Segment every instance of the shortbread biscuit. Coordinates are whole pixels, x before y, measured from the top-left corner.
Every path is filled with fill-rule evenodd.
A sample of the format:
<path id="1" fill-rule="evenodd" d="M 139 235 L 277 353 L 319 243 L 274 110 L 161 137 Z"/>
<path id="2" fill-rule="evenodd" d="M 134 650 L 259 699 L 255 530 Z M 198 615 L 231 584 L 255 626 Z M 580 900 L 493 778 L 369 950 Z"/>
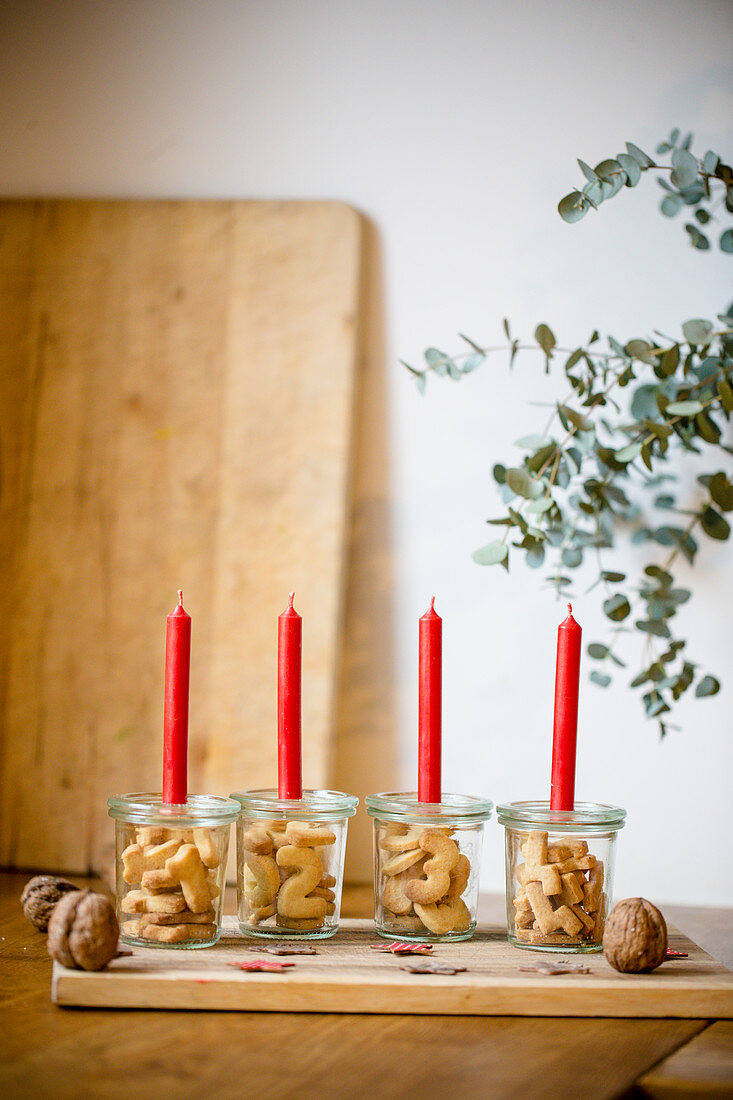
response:
<path id="1" fill-rule="evenodd" d="M 208 924 L 145 925 L 141 927 L 141 938 L 155 942 L 170 944 L 197 941 L 205 941 L 213 939 L 218 929 L 214 923 Z"/>
<path id="2" fill-rule="evenodd" d="M 470 875 L 470 863 L 466 854 L 460 854 L 455 867 L 450 873 L 450 885 L 446 897 L 447 900 L 462 896 L 467 887 Z"/>
<path id="3" fill-rule="evenodd" d="M 193 842 L 197 848 L 204 866 L 210 869 L 217 868 L 220 862 L 220 857 L 219 848 L 216 840 L 209 828 L 193 828 Z"/>
<path id="4" fill-rule="evenodd" d="M 192 912 L 202 912 L 209 908 L 212 899 L 211 884 L 197 847 L 193 844 L 183 844 L 175 855 L 166 861 L 166 868 L 168 872 L 179 880 L 186 903 Z"/>
<path id="5" fill-rule="evenodd" d="M 382 868 L 383 873 L 387 876 L 391 876 L 400 874 L 425 857 L 425 853 L 421 847 L 401 852 L 393 855 L 383 863 Z"/>
<path id="6" fill-rule="evenodd" d="M 253 926 L 275 915 L 277 911 L 276 902 L 273 902 L 266 906 L 253 908 L 248 918 L 248 923 Z"/>
<path id="7" fill-rule="evenodd" d="M 570 935 L 575 935 L 582 929 L 583 924 L 567 905 L 562 905 L 557 909 L 553 909 L 552 904 L 544 893 L 540 884 L 534 881 L 527 884 L 526 893 L 535 915 L 537 925 L 545 935 L 561 929 Z"/>
<path id="8" fill-rule="evenodd" d="M 160 870 L 152 870 L 143 872 L 141 883 L 142 887 L 152 891 L 173 890 L 180 885 L 180 881 L 165 868 Z"/>
<path id="9" fill-rule="evenodd" d="M 335 894 L 332 888 L 317 886 L 312 890 L 308 896 L 313 897 L 320 897 L 329 902 L 333 902 L 335 899 Z"/>
<path id="10" fill-rule="evenodd" d="M 325 845 L 333 845 L 337 839 L 335 833 L 326 825 L 297 821 L 288 821 L 286 828 L 287 843 L 296 846 L 311 847 Z"/>
<path id="11" fill-rule="evenodd" d="M 326 913 L 327 903 L 322 897 L 307 897 L 320 881 L 323 875 L 323 867 L 319 855 L 311 848 L 294 845 L 287 845 L 280 848 L 277 853 L 277 862 L 279 866 L 292 868 L 293 872 L 280 887 L 277 899 L 278 914 L 285 918 L 300 920 L 322 920 Z"/>
<path id="12" fill-rule="evenodd" d="M 599 909 L 602 897 L 603 888 L 604 872 L 603 863 L 597 862 L 595 866 L 590 869 L 588 878 L 583 887 L 583 905 L 587 912 L 595 912 Z"/>
<path id="13" fill-rule="evenodd" d="M 410 933 L 422 932 L 425 927 L 418 916 L 411 914 L 397 914 L 385 909 L 384 918 L 384 923 L 390 925 L 398 931 Z"/>
<path id="14" fill-rule="evenodd" d="M 183 895 L 178 893 L 151 894 L 141 889 L 129 891 L 121 901 L 120 906 L 122 913 L 144 913 L 148 912 L 169 913 L 178 913 L 186 908 L 186 902 Z"/>
<path id="15" fill-rule="evenodd" d="M 396 853 L 414 849 L 419 846 L 418 839 L 420 834 L 414 829 L 409 829 L 403 828 L 402 832 L 398 834 L 393 834 L 381 835 L 379 839 L 379 847 L 383 850 L 392 853 Z"/>
<path id="16" fill-rule="evenodd" d="M 435 935 L 446 935 L 452 931 L 459 932 L 466 931 L 471 925 L 470 913 L 465 903 L 459 896 L 449 901 L 423 905 L 415 901 L 415 911 L 427 929 Z"/>
<path id="17" fill-rule="evenodd" d="M 266 830 L 257 826 L 254 826 L 241 833 L 240 840 L 242 848 L 260 855 L 265 855 L 271 853 L 273 849 L 273 843 L 272 838 Z"/>
<path id="18" fill-rule="evenodd" d="M 323 920 L 318 918 L 308 919 L 305 918 L 301 919 L 292 918 L 284 916 L 278 912 L 276 916 L 276 922 L 278 926 L 300 931 L 315 930 L 323 926 Z"/>
<path id="19" fill-rule="evenodd" d="M 141 883 L 143 873 L 152 870 L 164 869 L 167 859 L 177 851 L 181 842 L 175 839 L 170 839 L 160 844 L 142 847 L 138 844 L 129 845 L 122 853 L 121 857 L 124 869 L 123 874 L 124 881 L 129 884 Z"/>
<path id="20" fill-rule="evenodd" d="M 560 903 L 571 907 L 576 904 L 581 903 L 583 899 L 583 889 L 578 883 L 573 873 L 568 873 L 561 876 L 562 884 L 561 890 L 557 896 Z"/>
<path id="21" fill-rule="evenodd" d="M 185 910 L 174 914 L 154 913 L 144 913 L 140 919 L 142 924 L 146 925 L 153 924 L 165 925 L 180 924 L 197 924 L 214 923 L 216 918 L 214 909 L 208 909 L 201 913 L 195 913 Z"/>
<path id="22" fill-rule="evenodd" d="M 425 862 L 423 868 L 426 879 L 412 879 L 405 884 L 405 892 L 408 898 L 423 905 L 431 904 L 444 897 L 450 887 L 450 873 L 457 865 L 460 853 L 455 842 L 444 834 L 435 830 L 426 830 L 421 833 L 419 840 L 421 849 L 432 857 Z"/>
<path id="23" fill-rule="evenodd" d="M 272 903 L 276 896 L 280 887 L 280 878 L 277 865 L 274 858 L 269 855 L 261 855 L 245 850 L 243 854 L 244 863 L 243 876 L 244 892 L 251 906 L 255 908 L 265 907 Z"/>

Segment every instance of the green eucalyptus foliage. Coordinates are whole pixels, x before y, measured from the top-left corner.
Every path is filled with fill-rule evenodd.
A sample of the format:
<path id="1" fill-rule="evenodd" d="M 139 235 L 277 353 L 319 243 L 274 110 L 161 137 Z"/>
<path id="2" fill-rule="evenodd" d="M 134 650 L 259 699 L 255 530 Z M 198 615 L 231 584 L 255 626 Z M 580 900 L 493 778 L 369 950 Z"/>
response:
<path id="1" fill-rule="evenodd" d="M 626 665 L 619 652 L 627 636 L 640 633 L 644 640 L 641 667 L 629 684 L 641 690 L 646 717 L 655 718 L 664 737 L 672 707 L 693 685 L 696 698 L 714 695 L 721 689 L 717 677 L 702 671 L 686 654 L 687 641 L 675 636 L 675 616 L 692 594 L 676 583 L 671 569 L 681 558 L 694 565 L 701 537 L 723 542 L 729 538 L 733 493 L 729 423 L 733 409 L 733 303 L 714 320 L 694 318 L 683 323 L 678 340 L 655 334 L 622 342 L 609 335 L 604 346 L 596 329 L 580 347 L 560 348 L 549 324 L 537 325 L 533 342 L 523 343 L 503 321 L 507 344 L 489 348 L 461 334 L 469 350 L 452 356 L 429 347 L 422 367 L 407 366 L 422 393 L 430 374 L 458 381 L 485 363 L 492 353 L 509 350 L 510 367 L 521 350 L 541 351 L 546 371 L 559 367 L 568 381 L 570 396 L 555 406 L 541 434 L 526 434 L 515 442 L 523 458 L 492 468 L 506 512 L 489 522 L 498 535 L 472 555 L 477 564 L 509 566 L 513 550 L 521 551 L 532 569 L 551 563 L 549 581 L 561 596 L 569 593 L 573 571 L 591 557 L 599 573 L 591 588 L 599 588 L 609 637 L 586 647 L 593 664 L 590 680 L 605 689 Z M 662 168 L 632 142 L 625 152 L 591 167 L 578 161 L 587 183 L 561 200 L 558 213 L 572 224 L 626 187 L 635 187 L 645 172 L 664 171 L 662 213 L 671 217 L 684 207 L 696 221 L 685 226 L 694 248 L 709 250 L 711 226 L 733 211 L 733 172 L 711 151 L 699 161 L 691 152 L 692 137 L 675 131 L 656 148 L 657 155 L 671 153 L 671 164 Z M 700 496 L 693 507 L 680 507 L 670 460 L 687 452 L 708 456 L 713 472 L 699 476 Z M 609 567 L 608 554 L 625 538 L 661 553 L 661 561 L 650 562 L 637 579 Z M 733 252 L 733 229 L 725 228 L 718 239 L 722 252 Z"/>
<path id="2" fill-rule="evenodd" d="M 687 217 L 684 226 L 692 246 L 702 251 L 710 250 L 712 233 L 717 234 L 720 250 L 729 253 L 733 252 L 733 228 L 719 230 L 721 206 L 728 213 L 733 213 L 733 170 L 715 153 L 709 150 L 699 162 L 691 151 L 693 135 L 689 133 L 682 137 L 678 129 L 674 129 L 667 140 L 656 147 L 656 155 L 670 155 L 670 165 L 660 165 L 633 143 L 626 143 L 626 152 L 602 161 L 593 168 L 580 159 L 578 163 L 586 181 L 581 189 L 576 189 L 562 199 L 557 207 L 562 218 L 570 224 L 579 221 L 592 209 L 597 210 L 601 203 L 619 193 L 623 187 L 633 188 L 640 182 L 643 172 L 659 173 L 657 181 L 665 193 L 660 202 L 661 213 L 670 218 L 684 211 Z"/>

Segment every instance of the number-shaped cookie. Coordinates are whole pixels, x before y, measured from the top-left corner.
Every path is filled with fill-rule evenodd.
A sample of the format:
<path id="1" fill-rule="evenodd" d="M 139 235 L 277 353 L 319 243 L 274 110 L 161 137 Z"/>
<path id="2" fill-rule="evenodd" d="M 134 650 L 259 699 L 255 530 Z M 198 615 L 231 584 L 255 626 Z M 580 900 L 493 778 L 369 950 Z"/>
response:
<path id="1" fill-rule="evenodd" d="M 278 912 L 282 917 L 299 920 L 321 920 L 325 917 L 327 908 L 326 900 L 321 897 L 307 897 L 318 885 L 323 875 L 323 867 L 319 855 L 311 848 L 299 847 L 295 845 L 286 845 L 277 850 L 277 863 L 280 867 L 293 871 L 281 886 L 277 901 Z"/>
<path id="2" fill-rule="evenodd" d="M 460 853 L 456 843 L 444 834 L 434 830 L 426 830 L 420 835 L 419 843 L 422 850 L 432 856 L 422 867 L 426 879 L 413 879 L 406 883 L 404 890 L 405 894 L 413 903 L 418 902 L 423 905 L 431 904 L 445 896 L 451 885 L 450 873 L 457 865 Z"/>

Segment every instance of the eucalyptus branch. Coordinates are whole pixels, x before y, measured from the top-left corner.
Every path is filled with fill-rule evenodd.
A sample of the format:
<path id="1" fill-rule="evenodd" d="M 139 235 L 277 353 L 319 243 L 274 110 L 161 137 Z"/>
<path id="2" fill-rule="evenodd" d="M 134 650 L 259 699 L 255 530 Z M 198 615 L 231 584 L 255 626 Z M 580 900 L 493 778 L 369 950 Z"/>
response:
<path id="1" fill-rule="evenodd" d="M 505 344 L 484 344 L 460 333 L 469 350 L 450 355 L 435 347 L 427 348 L 422 368 L 406 364 L 422 393 L 431 374 L 460 382 L 498 352 L 508 353 L 510 369 L 519 354 L 542 352 L 546 372 L 559 367 L 569 385 L 568 395 L 554 405 L 541 435 L 527 435 L 516 441 L 524 454 L 520 462 L 494 465 L 494 477 L 507 510 L 489 523 L 503 527 L 502 535 L 473 553 L 477 564 L 510 566 L 510 556 L 523 552 L 527 564 L 538 569 L 550 554 L 555 561 L 547 580 L 564 596 L 589 550 L 595 555 L 598 577 L 587 591 L 603 584 L 602 608 L 610 626 L 607 642 L 590 642 L 587 653 L 595 663 L 590 679 L 603 688 L 612 683 L 612 666 L 627 667 L 616 649 L 623 638 L 637 631 L 645 635 L 644 664 L 630 684 L 641 689 L 645 713 L 658 721 L 663 736 L 668 726 L 662 718 L 694 683 L 696 697 L 716 694 L 721 685 L 714 676 L 699 673 L 697 665 L 685 656 L 686 641 L 673 636 L 671 621 L 692 592 L 676 584 L 670 570 L 681 557 L 693 566 L 698 552 L 698 533 L 714 540 L 727 540 L 732 530 L 725 514 L 733 511 L 732 448 L 726 443 L 733 411 L 733 304 L 714 321 L 697 318 L 684 322 L 679 339 L 654 331 L 654 338 L 635 338 L 622 343 L 610 334 L 604 347 L 596 328 L 588 340 L 576 347 L 561 347 L 547 323 L 537 325 L 532 343 L 513 336 L 508 320 L 503 321 Z M 720 207 L 733 214 L 733 171 L 712 151 L 699 160 L 690 152 L 691 138 L 674 131 L 656 152 L 671 152 L 671 165 L 659 165 L 635 145 L 627 144 L 627 152 L 592 167 L 579 162 L 587 184 L 563 199 L 558 208 L 563 219 L 574 223 L 625 187 L 634 188 L 646 171 L 664 174 L 662 212 L 669 217 L 684 207 L 697 222 L 685 226 L 694 247 L 705 251 L 711 244 L 701 230 Z M 669 458 L 716 447 L 714 471 L 697 478 L 707 494 L 690 509 L 678 507 Z M 637 583 L 630 583 L 625 572 L 606 567 L 604 557 L 626 536 L 634 543 L 667 549 L 663 562 L 646 564 Z M 690 516 L 685 528 L 659 520 L 659 512 Z M 653 503 L 644 510 L 626 494 L 630 486 Z M 733 228 L 720 235 L 720 250 L 733 253 Z M 722 458 L 729 470 L 716 468 Z"/>

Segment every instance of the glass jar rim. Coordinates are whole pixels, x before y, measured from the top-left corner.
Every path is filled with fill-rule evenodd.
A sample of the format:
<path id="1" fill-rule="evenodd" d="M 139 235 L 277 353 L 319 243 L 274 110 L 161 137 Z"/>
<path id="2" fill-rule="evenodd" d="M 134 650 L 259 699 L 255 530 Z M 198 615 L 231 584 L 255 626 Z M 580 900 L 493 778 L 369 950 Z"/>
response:
<path id="1" fill-rule="evenodd" d="M 497 805 L 497 821 L 508 827 L 528 828 L 533 829 L 543 826 L 554 831 L 573 833 L 601 833 L 620 829 L 625 825 L 626 811 L 622 808 L 606 804 L 587 802 L 576 802 L 573 811 L 551 810 L 549 801 L 538 800 L 534 801 L 524 801 L 509 802 Z"/>
<path id="2" fill-rule="evenodd" d="M 448 820 L 454 824 L 472 824 L 489 820 L 494 805 L 490 800 L 468 795 L 443 792 L 441 803 L 423 803 L 418 800 L 417 792 L 384 792 L 366 796 L 365 803 L 369 815 L 383 820 L 420 823 L 439 823 Z"/>
<path id="3" fill-rule="evenodd" d="M 136 792 L 108 797 L 108 814 L 112 818 L 137 824 L 173 827 L 177 828 L 215 826 L 228 824 L 236 820 L 240 809 L 239 805 L 229 797 L 188 794 L 186 803 L 178 805 L 165 805 L 161 792 Z"/>
<path id="4" fill-rule="evenodd" d="M 345 792 L 317 789 L 303 789 L 302 799 L 280 799 L 277 789 L 258 789 L 231 793 L 230 798 L 238 803 L 238 814 L 244 812 L 249 815 L 269 817 L 295 818 L 301 820 L 324 820 L 339 817 L 351 817 L 355 814 L 359 801 L 358 797 Z"/>

